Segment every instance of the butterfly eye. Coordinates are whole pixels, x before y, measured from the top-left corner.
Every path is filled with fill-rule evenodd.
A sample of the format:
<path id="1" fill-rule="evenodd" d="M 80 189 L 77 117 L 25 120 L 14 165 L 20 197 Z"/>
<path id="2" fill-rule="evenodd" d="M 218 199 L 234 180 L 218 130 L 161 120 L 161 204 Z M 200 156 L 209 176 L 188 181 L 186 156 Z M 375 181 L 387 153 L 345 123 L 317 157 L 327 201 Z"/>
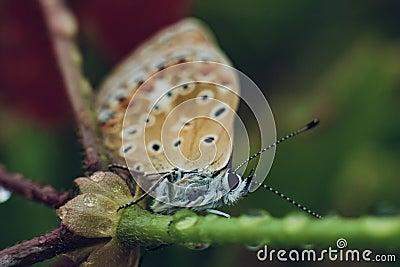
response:
<path id="1" fill-rule="evenodd" d="M 237 174 L 232 172 L 229 172 L 228 177 L 228 182 L 230 190 L 234 190 L 239 184 L 240 180 Z"/>

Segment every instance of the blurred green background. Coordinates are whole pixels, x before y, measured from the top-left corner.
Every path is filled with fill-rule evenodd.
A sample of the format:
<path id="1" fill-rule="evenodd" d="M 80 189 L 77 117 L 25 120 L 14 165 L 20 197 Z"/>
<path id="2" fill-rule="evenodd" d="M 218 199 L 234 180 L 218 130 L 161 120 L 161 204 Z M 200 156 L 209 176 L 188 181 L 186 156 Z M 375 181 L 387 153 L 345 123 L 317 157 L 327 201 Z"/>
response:
<path id="1" fill-rule="evenodd" d="M 238 68 L 252 78 L 264 92 L 274 113 L 278 136 L 283 136 L 316 116 L 321 119 L 321 125 L 311 132 L 280 145 L 277 150 L 275 160 L 266 182 L 270 185 L 322 215 L 337 214 L 353 217 L 367 214 L 382 215 L 398 214 L 400 177 L 400 2 L 371 0 L 361 1 L 269 1 L 199 0 L 192 3 L 192 14 L 206 22 L 212 29 L 220 45 Z M 0 101 L 0 160 L 9 170 L 19 172 L 38 182 L 51 184 L 60 189 L 68 189 L 72 178 L 82 175 L 81 163 L 82 155 L 73 124 L 69 120 L 56 127 L 47 127 L 27 119 Z M 59 223 L 52 210 L 14 195 L 8 202 L 0 204 L 1 228 L 0 249 L 22 240 L 31 238 L 57 227 Z M 255 252 L 236 246 L 216 246 L 200 252 L 174 246 L 144 253 L 143 266 L 261 266 L 265 264 L 257 262 Z M 275 216 L 282 216 L 297 209 L 290 204 L 260 188 L 235 206 L 222 209 L 235 216 L 257 209 L 263 209 Z M 85 70 L 91 81 L 97 85 L 103 75 L 110 66 L 93 34 L 85 32 L 79 36 L 85 62 Z"/>

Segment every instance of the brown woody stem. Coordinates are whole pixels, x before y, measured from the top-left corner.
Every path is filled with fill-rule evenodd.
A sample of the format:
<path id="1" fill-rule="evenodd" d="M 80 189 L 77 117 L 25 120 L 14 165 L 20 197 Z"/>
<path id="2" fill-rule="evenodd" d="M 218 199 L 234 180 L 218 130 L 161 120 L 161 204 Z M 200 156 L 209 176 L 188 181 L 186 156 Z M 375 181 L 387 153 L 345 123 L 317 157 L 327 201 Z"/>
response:
<path id="1" fill-rule="evenodd" d="M 50 185 L 41 185 L 33 182 L 27 179 L 20 174 L 7 172 L 4 167 L 0 165 L 0 186 L 1 186 L 14 193 L 22 196 L 30 200 L 36 201 L 53 208 L 57 208 L 64 204 L 70 197 L 68 192 L 62 192 L 58 191 Z"/>
<path id="2" fill-rule="evenodd" d="M 61 1 L 57 0 L 39 0 L 43 11 L 58 64 L 64 80 L 65 87 L 71 103 L 77 124 L 78 130 L 85 153 L 85 168 L 89 175 L 98 170 L 105 170 L 108 164 L 102 151 L 102 146 L 99 140 L 99 133 L 92 106 L 93 102 L 92 89 L 89 83 L 82 73 L 81 68 L 81 56 L 74 42 L 76 31 L 76 23 L 74 17 Z"/>
<path id="3" fill-rule="evenodd" d="M 37 262 L 52 258 L 60 254 L 72 251 L 80 248 L 89 246 L 108 241 L 108 239 L 90 239 L 77 236 L 67 230 L 63 225 L 54 230 L 41 236 L 20 243 L 6 249 L 0 251 L 0 260 L 1 266 L 29 266 Z"/>

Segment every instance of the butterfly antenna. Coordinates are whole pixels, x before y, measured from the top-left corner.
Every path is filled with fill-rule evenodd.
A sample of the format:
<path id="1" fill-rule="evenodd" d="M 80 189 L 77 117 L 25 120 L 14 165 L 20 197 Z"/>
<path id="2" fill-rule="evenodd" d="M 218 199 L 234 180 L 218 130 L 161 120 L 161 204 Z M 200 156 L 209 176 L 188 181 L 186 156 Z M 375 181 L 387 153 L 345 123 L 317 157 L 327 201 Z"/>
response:
<path id="1" fill-rule="evenodd" d="M 303 127 L 283 137 L 272 144 L 264 148 L 258 152 L 251 156 L 236 167 L 233 172 L 235 173 L 248 162 L 260 155 L 266 151 L 274 147 L 280 143 L 289 139 L 299 134 L 307 131 L 313 128 L 319 124 L 319 119 L 314 119 L 314 120 L 310 122 Z"/>
<path id="2" fill-rule="evenodd" d="M 317 213 L 302 205 L 292 199 L 280 192 L 264 184 L 256 182 L 257 181 L 251 181 L 254 183 L 258 185 L 260 185 L 269 191 L 272 192 L 282 198 L 295 206 L 300 209 L 304 211 L 310 215 L 314 217 L 319 219 L 323 219 L 323 217 Z"/>

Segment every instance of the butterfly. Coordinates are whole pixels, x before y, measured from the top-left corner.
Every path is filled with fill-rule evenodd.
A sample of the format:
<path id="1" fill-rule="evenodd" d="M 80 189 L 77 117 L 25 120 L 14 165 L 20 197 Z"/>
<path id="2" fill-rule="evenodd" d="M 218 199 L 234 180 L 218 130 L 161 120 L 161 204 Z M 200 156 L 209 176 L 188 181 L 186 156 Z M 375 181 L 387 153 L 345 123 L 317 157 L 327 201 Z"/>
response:
<path id="1" fill-rule="evenodd" d="M 133 202 L 119 208 L 124 208 L 136 203 L 147 195 L 151 195 L 155 199 L 149 208 L 156 213 L 170 214 L 183 207 L 189 208 L 195 211 L 210 211 L 223 205 L 232 205 L 248 194 L 254 179 L 253 171 L 245 178 L 236 171 L 241 167 L 265 151 L 274 147 L 275 143 L 251 157 L 233 170 L 231 164 L 233 144 L 234 123 L 240 98 L 240 77 L 226 56 L 219 48 L 207 27 L 197 19 L 188 18 L 165 28 L 146 41 L 121 63 L 103 83 L 96 98 L 96 108 L 104 142 L 110 157 L 114 162 L 128 167 L 136 183 L 145 193 Z"/>

